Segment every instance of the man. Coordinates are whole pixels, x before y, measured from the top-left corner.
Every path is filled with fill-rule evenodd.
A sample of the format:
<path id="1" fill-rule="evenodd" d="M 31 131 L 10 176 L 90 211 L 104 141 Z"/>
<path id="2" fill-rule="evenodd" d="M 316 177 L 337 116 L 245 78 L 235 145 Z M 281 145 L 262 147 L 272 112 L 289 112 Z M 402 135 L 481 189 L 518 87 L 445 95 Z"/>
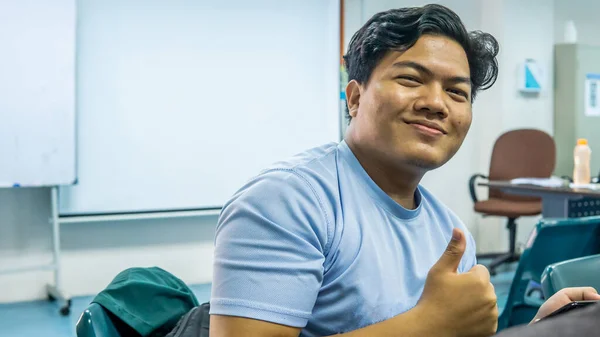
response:
<path id="1" fill-rule="evenodd" d="M 425 173 L 444 164 L 457 152 L 471 124 L 471 105 L 477 91 L 490 87 L 497 77 L 498 43 L 491 35 L 480 32 L 468 33 L 456 13 L 437 4 L 418 8 L 403 8 L 376 14 L 352 38 L 345 59 L 350 81 L 346 89 L 350 122 L 343 142 L 312 149 L 264 171 L 238 191 L 224 207 L 217 227 L 211 314 L 211 337 L 247 336 L 372 336 L 489 336 L 496 332 L 498 314 L 495 294 L 486 268 L 476 264 L 474 240 L 460 220 L 419 183 Z"/>

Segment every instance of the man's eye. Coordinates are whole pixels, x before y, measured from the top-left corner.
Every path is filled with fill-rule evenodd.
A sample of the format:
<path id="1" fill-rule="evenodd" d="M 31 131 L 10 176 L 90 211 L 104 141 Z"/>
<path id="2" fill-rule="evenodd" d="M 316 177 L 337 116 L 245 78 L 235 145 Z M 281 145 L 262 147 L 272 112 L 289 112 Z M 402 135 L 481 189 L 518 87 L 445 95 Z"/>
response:
<path id="1" fill-rule="evenodd" d="M 419 84 L 422 82 L 418 79 L 414 77 L 405 75 L 400 75 L 402 76 L 398 76 L 397 79 L 406 81 L 413 82 Z"/>
<path id="2" fill-rule="evenodd" d="M 463 97 L 467 99 L 468 99 L 468 94 L 465 92 L 461 90 L 455 89 L 448 89 L 447 91 L 455 95 L 458 95 Z"/>

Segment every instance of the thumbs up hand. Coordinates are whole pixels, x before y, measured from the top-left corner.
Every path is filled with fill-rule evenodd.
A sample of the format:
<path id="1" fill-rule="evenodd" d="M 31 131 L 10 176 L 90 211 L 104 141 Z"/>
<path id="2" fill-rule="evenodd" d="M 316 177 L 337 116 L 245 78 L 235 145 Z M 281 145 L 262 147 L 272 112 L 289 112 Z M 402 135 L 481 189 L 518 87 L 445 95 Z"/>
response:
<path id="1" fill-rule="evenodd" d="M 466 238 L 462 231 L 454 228 L 452 238 L 443 254 L 434 266 L 429 271 L 422 295 L 416 307 L 422 315 L 424 324 L 428 324 L 432 330 L 438 332 L 436 336 L 460 337 L 474 336 L 479 337 L 490 336 L 496 333 L 498 318 L 497 300 L 488 270 L 483 265 L 476 265 L 469 271 L 459 275 L 457 270 L 466 248 Z"/>

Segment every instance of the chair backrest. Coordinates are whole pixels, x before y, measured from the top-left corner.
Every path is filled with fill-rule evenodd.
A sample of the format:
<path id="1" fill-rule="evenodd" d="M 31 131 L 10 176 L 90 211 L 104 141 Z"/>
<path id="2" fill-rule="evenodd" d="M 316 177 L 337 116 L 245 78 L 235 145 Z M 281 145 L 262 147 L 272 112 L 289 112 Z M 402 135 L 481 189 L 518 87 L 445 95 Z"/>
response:
<path id="1" fill-rule="evenodd" d="M 557 220 L 541 220 L 534 228 L 527 243 L 527 247 L 521 256 L 509 293 L 506 305 L 499 318 L 499 330 L 511 326 L 529 322 L 535 315 L 541 303 L 533 301 L 526 296 L 526 292 L 531 281 L 540 283 L 542 274 L 546 266 L 558 262 L 600 253 L 600 217 L 589 217 L 585 218 L 573 218 Z"/>
<path id="2" fill-rule="evenodd" d="M 544 295 L 547 299 L 561 289 L 569 287 L 579 287 L 590 286 L 600 291 L 600 254 L 563 261 L 547 266 L 542 275 L 541 280 Z"/>
<path id="3" fill-rule="evenodd" d="M 489 180 L 499 180 L 503 181 L 523 177 L 529 177 L 546 178 L 551 176 L 555 168 L 556 160 L 556 146 L 552 137 L 543 131 L 531 129 L 522 129 L 518 130 L 509 131 L 501 135 L 496 141 L 492 153 L 490 165 Z M 539 198 L 516 196 L 503 193 L 496 189 L 489 189 L 489 197 L 514 200 L 539 200 Z"/>
<path id="4" fill-rule="evenodd" d="M 110 317 L 103 307 L 96 303 L 91 303 L 81 315 L 76 325 L 76 331 L 77 337 L 121 337 Z"/>

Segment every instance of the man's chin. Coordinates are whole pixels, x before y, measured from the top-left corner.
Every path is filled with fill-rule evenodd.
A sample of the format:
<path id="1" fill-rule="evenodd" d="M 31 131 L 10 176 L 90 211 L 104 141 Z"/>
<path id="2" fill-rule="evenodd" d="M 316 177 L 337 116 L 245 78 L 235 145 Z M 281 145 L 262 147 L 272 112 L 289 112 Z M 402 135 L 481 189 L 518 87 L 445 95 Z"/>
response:
<path id="1" fill-rule="evenodd" d="M 445 164 L 448 160 L 442 160 L 433 156 L 413 156 L 408 160 L 408 164 L 421 170 L 428 171 L 436 169 L 440 167 Z"/>

